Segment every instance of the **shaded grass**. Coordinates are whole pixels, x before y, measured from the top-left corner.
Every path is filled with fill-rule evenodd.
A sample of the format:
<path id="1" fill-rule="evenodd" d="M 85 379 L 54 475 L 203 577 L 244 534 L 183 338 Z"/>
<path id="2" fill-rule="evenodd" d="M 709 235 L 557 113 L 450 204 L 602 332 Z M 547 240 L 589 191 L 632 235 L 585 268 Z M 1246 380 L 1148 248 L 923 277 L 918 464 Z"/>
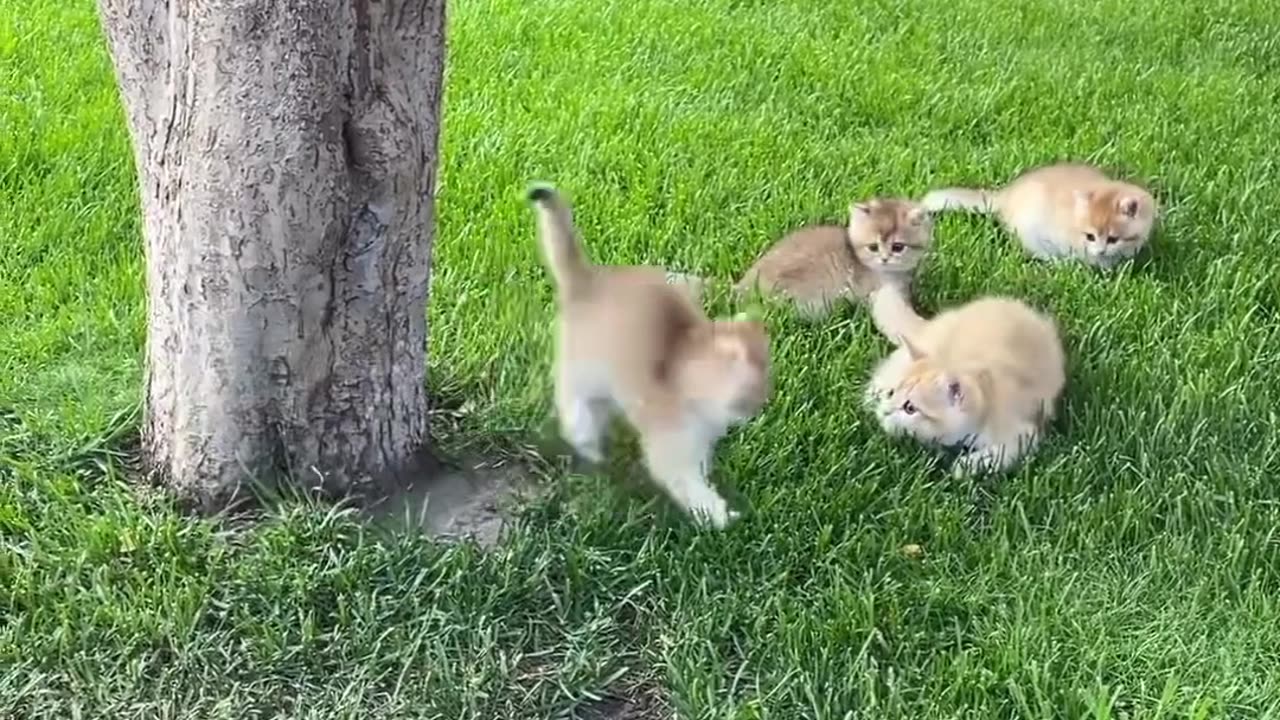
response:
<path id="1" fill-rule="evenodd" d="M 1026 166 L 1062 158 L 1089 159 L 1151 184 L 1168 210 L 1150 260 L 1114 276 L 1029 262 L 993 224 L 956 216 L 939 221 L 939 252 L 922 277 L 922 304 L 933 309 L 993 291 L 1023 297 L 1058 317 L 1072 361 L 1062 419 L 1036 459 L 1000 482 L 947 480 L 927 451 L 880 437 L 856 405 L 864 376 L 887 348 L 855 309 L 817 327 L 771 312 L 778 387 L 766 414 L 723 444 L 716 476 L 750 512 L 743 523 L 720 535 L 698 533 L 649 494 L 616 488 L 607 478 L 565 474 L 523 519 L 510 544 L 492 553 L 376 534 L 342 511 L 299 505 L 247 530 L 181 519 L 162 501 L 132 496 L 95 451 L 137 404 L 143 331 L 141 255 L 127 135 L 90 3 L 0 0 L 0 239 L 0 715 L 91 716 L 539 717 L 585 715 L 601 695 L 640 694 L 687 717 L 1077 717 L 1265 717 L 1280 714 L 1280 493 L 1275 489 L 1280 282 L 1275 273 L 1280 20 L 1268 3 L 887 3 L 734 2 L 552 3 L 470 0 L 453 8 L 431 341 L 433 384 L 469 400 L 455 427 L 461 439 L 535 440 L 549 428 L 550 287 L 537 260 L 521 188 L 534 177 L 552 180 L 570 192 L 591 253 L 602 262 L 652 262 L 719 277 L 735 276 L 771 238 L 802 222 L 841 217 L 850 199 L 876 192 L 915 195 L 939 183 L 997 184 Z M 920 560 L 899 552 L 907 542 L 924 547 Z"/>

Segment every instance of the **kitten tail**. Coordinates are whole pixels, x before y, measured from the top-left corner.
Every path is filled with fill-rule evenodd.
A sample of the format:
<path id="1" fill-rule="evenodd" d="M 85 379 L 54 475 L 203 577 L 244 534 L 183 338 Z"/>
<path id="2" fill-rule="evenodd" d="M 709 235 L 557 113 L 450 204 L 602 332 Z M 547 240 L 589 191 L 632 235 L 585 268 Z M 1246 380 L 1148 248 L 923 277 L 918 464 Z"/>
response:
<path id="1" fill-rule="evenodd" d="M 951 210 L 955 210 L 985 214 L 989 214 L 995 211 L 995 193 L 981 189 L 959 188 L 945 188 L 928 192 L 919 203 L 930 212 L 941 212 Z"/>
<path id="2" fill-rule="evenodd" d="M 538 214 L 539 237 L 546 263 L 557 285 L 562 298 L 570 298 L 580 293 L 589 285 L 592 276 L 591 265 L 582 250 L 572 218 L 571 209 L 554 188 L 548 185 L 536 184 L 528 191 L 527 198 Z"/>

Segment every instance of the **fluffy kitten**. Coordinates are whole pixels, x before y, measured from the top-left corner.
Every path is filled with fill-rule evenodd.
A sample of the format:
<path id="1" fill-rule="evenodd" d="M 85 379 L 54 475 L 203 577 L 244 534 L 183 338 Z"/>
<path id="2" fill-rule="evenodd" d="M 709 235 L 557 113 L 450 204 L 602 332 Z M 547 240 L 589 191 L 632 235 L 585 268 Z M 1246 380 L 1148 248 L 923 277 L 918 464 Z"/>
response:
<path id="1" fill-rule="evenodd" d="M 1112 179 L 1094 167 L 1076 164 L 1058 164 L 1027 171 L 999 190 L 951 188 L 929 192 L 922 200 L 922 205 L 931 211 L 954 209 L 997 215 L 1004 225 L 1019 238 L 1025 249 L 1035 257 L 1048 260 L 1072 258 L 1101 269 L 1109 269 L 1134 256 L 1147 244 L 1158 213 L 1157 203 L 1147 190 L 1134 184 Z"/>
<path id="2" fill-rule="evenodd" d="M 878 324 L 901 334 L 901 345 L 879 365 L 870 380 L 866 398 L 887 433 L 909 435 L 925 442 L 962 448 L 954 470 L 957 475 L 1008 469 L 1034 448 L 1046 423 L 1054 416 L 1056 402 L 1065 384 L 1065 357 L 1054 321 L 1019 301 L 1000 297 L 982 298 L 925 319 L 916 314 L 903 294 L 895 288 L 886 288 L 874 294 L 871 305 Z"/>
<path id="3" fill-rule="evenodd" d="M 769 347 L 766 331 L 758 321 L 710 321 L 682 289 L 667 283 L 666 273 L 660 268 L 595 266 L 588 261 L 579 244 L 570 209 L 554 189 L 537 185 L 527 194 L 539 219 L 539 234 L 544 257 L 558 290 L 558 343 L 555 366 L 555 397 L 562 434 L 581 456 L 596 463 L 602 459 L 601 438 L 613 413 L 620 411 L 640 435 L 646 464 L 653 478 L 685 510 L 716 527 L 725 527 L 736 515 L 706 479 L 714 445 L 731 425 L 749 420 L 761 410 L 770 392 Z"/>
<path id="4" fill-rule="evenodd" d="M 887 283 L 909 287 L 914 272 L 932 244 L 932 220 L 923 208 L 909 201 L 897 199 L 874 199 L 852 205 L 847 227 L 828 225 L 809 226 L 787 234 L 760 257 L 735 286 L 740 293 L 755 288 L 790 298 L 804 316 L 813 319 L 824 317 L 837 300 L 866 300 L 872 291 Z"/>

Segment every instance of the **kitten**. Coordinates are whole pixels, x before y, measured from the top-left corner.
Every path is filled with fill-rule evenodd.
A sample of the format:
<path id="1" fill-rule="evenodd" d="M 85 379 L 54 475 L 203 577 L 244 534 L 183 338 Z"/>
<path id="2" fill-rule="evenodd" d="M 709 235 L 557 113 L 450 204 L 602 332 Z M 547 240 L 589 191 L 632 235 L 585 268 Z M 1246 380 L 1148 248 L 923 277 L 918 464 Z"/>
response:
<path id="1" fill-rule="evenodd" d="M 1044 260 L 1075 259 L 1097 268 L 1110 269 L 1135 256 L 1147 243 L 1158 214 L 1157 202 L 1147 190 L 1137 185 L 1112 179 L 1094 167 L 1076 164 L 1058 164 L 1027 171 L 999 190 L 952 188 L 931 191 L 920 201 L 924 207 L 934 212 L 951 209 L 997 215 L 1003 224 L 1018 237 L 1026 250 L 1034 256 Z"/>
<path id="2" fill-rule="evenodd" d="M 1043 429 L 1054 415 L 1056 402 L 1065 385 L 1065 356 L 1054 321 L 1017 300 L 999 297 L 982 298 L 947 310 L 930 319 L 920 318 L 899 290 L 888 287 L 872 296 L 872 311 L 881 326 L 901 334 L 900 346 L 877 367 L 868 386 L 866 399 L 886 433 L 908 435 L 925 442 L 962 448 L 954 469 L 956 475 L 1006 470 L 1035 448 Z"/>
<path id="3" fill-rule="evenodd" d="M 720 529 L 738 516 L 706 480 L 713 447 L 730 426 L 751 419 L 763 408 L 770 391 L 770 354 L 767 334 L 761 322 L 738 320 L 710 320 L 693 302 L 689 293 L 667 282 L 666 272 L 660 268 L 592 265 L 581 250 L 570 208 L 553 188 L 536 185 L 527 195 L 538 216 L 543 256 L 558 289 L 558 342 L 555 365 L 555 398 L 562 434 L 580 456 L 597 463 L 602 459 L 601 438 L 613 413 L 620 412 L 640 435 L 646 464 L 655 481 L 686 511 Z"/>
<path id="4" fill-rule="evenodd" d="M 760 257 L 735 286 L 740 293 L 755 288 L 789 298 L 806 318 L 815 319 L 825 317 L 837 300 L 866 300 L 872 291 L 888 283 L 909 288 L 914 271 L 928 252 L 932 242 L 932 220 L 922 207 L 906 200 L 878 198 L 851 205 L 848 226 L 820 225 L 805 227 L 787 234 Z"/>

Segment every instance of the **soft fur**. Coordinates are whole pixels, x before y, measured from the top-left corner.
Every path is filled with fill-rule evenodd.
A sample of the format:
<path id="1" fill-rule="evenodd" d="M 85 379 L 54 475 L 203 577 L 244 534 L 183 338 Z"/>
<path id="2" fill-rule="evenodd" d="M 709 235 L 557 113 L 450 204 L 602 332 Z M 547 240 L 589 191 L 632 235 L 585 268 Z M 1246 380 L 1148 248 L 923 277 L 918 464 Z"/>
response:
<path id="1" fill-rule="evenodd" d="M 761 256 L 735 286 L 741 293 L 755 288 L 790 298 L 804 316 L 815 319 L 825 317 L 838 300 L 866 300 L 873 291 L 888 283 L 909 288 L 914 271 L 927 254 L 932 244 L 932 220 L 922 207 L 906 200 L 878 198 L 851 205 L 848 226 L 822 225 L 805 227 L 787 234 Z"/>
<path id="2" fill-rule="evenodd" d="M 758 321 L 710 321 L 695 304 L 689 292 L 667 282 L 667 273 L 660 268 L 595 266 L 587 260 L 579 244 L 570 209 L 553 188 L 539 186 L 528 194 L 539 218 L 539 233 L 545 261 L 558 287 L 558 343 L 555 366 L 556 405 L 563 435 L 581 456 L 596 463 L 602 459 L 601 439 L 612 414 L 620 411 L 640 435 L 647 466 L 654 479 L 686 511 L 720 529 L 737 516 L 706 479 L 714 445 L 730 426 L 750 419 L 762 409 L 770 390 L 768 334 Z"/>
<path id="3" fill-rule="evenodd" d="M 983 298 L 943 312 L 927 320 L 917 315 L 901 292 L 888 287 L 872 296 L 872 311 L 881 327 L 901 335 L 902 344 L 877 367 L 868 385 L 866 398 L 886 433 L 905 434 L 924 442 L 963 449 L 955 467 L 956 474 L 1004 470 L 1014 465 L 1035 447 L 1046 424 L 1054 417 L 1056 402 L 1065 384 L 1065 356 L 1054 321 L 1017 300 L 999 297 Z"/>
<path id="4" fill-rule="evenodd" d="M 1157 202 L 1147 190 L 1135 184 L 1110 178 L 1097 168 L 1078 164 L 1060 164 L 1035 169 L 1023 174 L 1001 189 L 992 191 L 958 188 L 931 191 L 922 200 L 922 205 L 933 212 L 953 209 L 995 214 L 1033 256 L 1045 260 L 1074 259 L 1098 268 L 1109 269 L 1137 255 L 1148 242 L 1158 214 Z"/>

